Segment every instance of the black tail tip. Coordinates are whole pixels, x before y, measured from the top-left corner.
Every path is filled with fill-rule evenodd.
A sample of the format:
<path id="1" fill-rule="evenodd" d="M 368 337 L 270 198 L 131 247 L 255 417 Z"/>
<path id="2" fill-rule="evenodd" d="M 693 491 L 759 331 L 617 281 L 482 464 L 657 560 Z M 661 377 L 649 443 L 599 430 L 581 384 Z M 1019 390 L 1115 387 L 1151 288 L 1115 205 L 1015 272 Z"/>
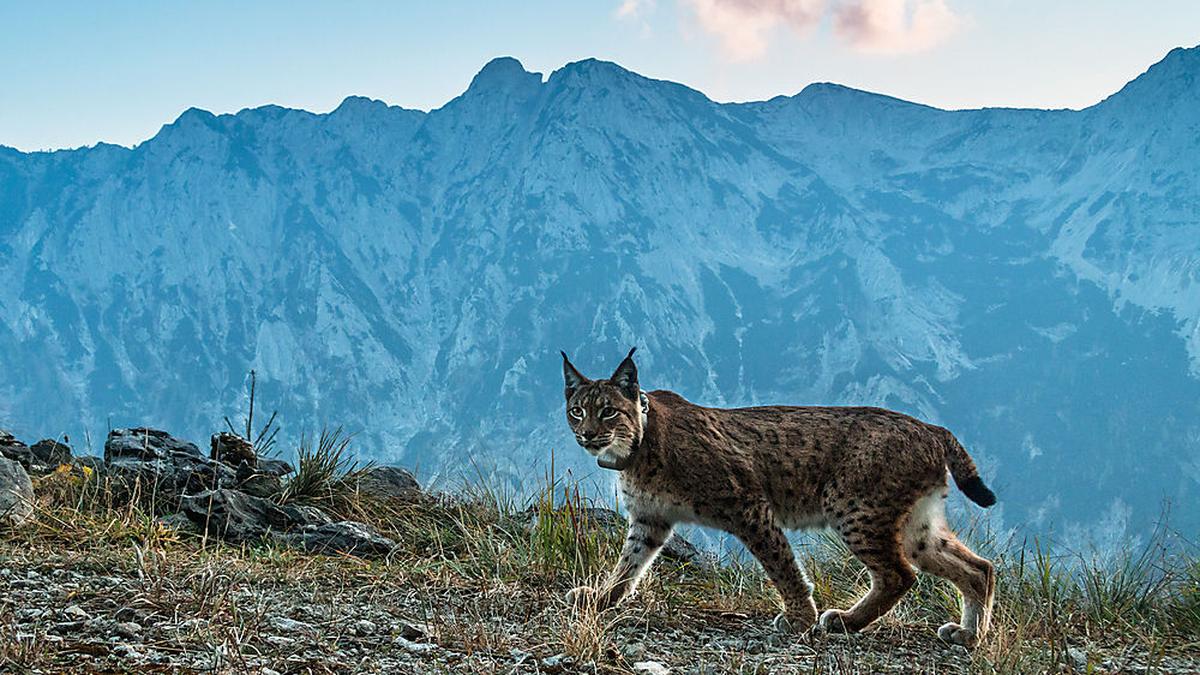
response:
<path id="1" fill-rule="evenodd" d="M 979 476 L 974 476 L 958 484 L 961 491 L 972 501 L 982 507 L 986 508 L 995 504 L 997 500 L 995 495 L 983 482 Z"/>

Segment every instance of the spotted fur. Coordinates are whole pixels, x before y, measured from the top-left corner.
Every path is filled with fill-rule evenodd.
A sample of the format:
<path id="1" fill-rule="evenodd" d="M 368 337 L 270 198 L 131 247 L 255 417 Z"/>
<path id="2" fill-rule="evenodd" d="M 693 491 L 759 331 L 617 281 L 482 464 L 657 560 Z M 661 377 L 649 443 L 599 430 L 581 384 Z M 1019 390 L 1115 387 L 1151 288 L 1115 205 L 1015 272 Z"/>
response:
<path id="1" fill-rule="evenodd" d="M 893 411 L 867 407 L 762 407 L 723 409 L 700 407 L 667 390 L 641 392 L 632 350 L 608 380 L 590 380 L 578 372 L 563 353 L 567 419 L 579 443 L 604 467 L 620 471 L 619 485 L 631 525 L 618 562 L 601 590 L 576 589 L 592 595 L 601 609 L 613 605 L 630 594 L 678 523 L 696 523 L 724 530 L 738 537 L 760 562 L 782 596 L 784 610 L 774 622 L 782 630 L 804 630 L 819 621 L 810 583 L 795 558 L 783 529 L 831 527 L 871 573 L 870 591 L 848 610 L 829 609 L 819 616 L 820 626 L 829 631 L 860 631 L 891 609 L 915 582 L 913 567 L 951 580 L 963 594 L 962 624 L 948 623 L 937 632 L 944 640 L 975 646 L 990 624 L 995 582 L 993 564 L 970 551 L 947 526 L 944 515 L 948 471 L 970 499 L 988 507 L 996 499 L 981 481 L 972 459 L 949 431 Z"/>

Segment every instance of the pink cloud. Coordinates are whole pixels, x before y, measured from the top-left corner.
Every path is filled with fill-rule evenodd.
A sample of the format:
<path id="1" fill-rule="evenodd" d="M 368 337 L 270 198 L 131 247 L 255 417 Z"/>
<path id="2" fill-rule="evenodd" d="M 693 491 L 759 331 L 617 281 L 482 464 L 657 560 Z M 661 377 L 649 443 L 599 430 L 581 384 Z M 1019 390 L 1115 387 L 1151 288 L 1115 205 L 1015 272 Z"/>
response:
<path id="1" fill-rule="evenodd" d="M 930 49 L 952 35 L 961 27 L 963 20 L 942 0 L 833 0 L 832 6 L 825 0 L 679 0 L 681 6 L 690 8 L 701 28 L 717 38 L 724 53 L 732 60 L 747 61 L 762 57 L 782 29 L 803 37 L 809 35 L 827 14 L 832 16 L 834 34 L 858 51 L 880 54 L 910 53 Z M 618 14 L 626 14 L 640 4 L 637 0 L 625 0 Z"/>
<path id="2" fill-rule="evenodd" d="M 949 8 L 944 0 L 860 0 L 840 4 L 834 11 L 834 32 L 860 51 L 885 54 L 906 53 L 928 50 L 951 36 L 961 27 L 962 19 Z"/>
<path id="3" fill-rule="evenodd" d="M 781 26 L 805 36 L 816 25 L 825 11 L 825 0 L 685 0 L 685 4 L 692 8 L 701 27 L 719 39 L 723 50 L 730 58 L 741 61 L 754 59 L 763 56 L 773 35 Z"/>

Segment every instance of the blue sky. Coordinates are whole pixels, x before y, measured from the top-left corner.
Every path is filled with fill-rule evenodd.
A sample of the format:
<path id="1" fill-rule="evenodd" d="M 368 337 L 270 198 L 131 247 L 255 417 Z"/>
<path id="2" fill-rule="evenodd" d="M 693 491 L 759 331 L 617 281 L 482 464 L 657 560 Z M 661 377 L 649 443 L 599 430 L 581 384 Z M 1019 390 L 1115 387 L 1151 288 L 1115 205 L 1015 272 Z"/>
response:
<path id="1" fill-rule="evenodd" d="M 371 2 L 115 2 L 0 2 L 0 143 L 25 150 L 75 147 L 103 140 L 129 146 L 145 140 L 191 105 L 222 113 L 269 103 L 318 111 L 329 111 L 348 95 L 363 95 L 411 108 L 434 109 L 460 93 L 486 60 L 502 55 L 517 56 L 527 69 L 547 73 L 570 61 L 593 57 L 611 60 L 644 75 L 681 82 L 722 101 L 754 100 L 795 93 L 813 81 L 830 81 L 946 108 L 991 106 L 1084 107 L 1117 90 L 1174 47 L 1200 44 L 1200 3 L 1195 0 L 1056 2 L 1025 0 L 629 0 L 397 3 Z"/>

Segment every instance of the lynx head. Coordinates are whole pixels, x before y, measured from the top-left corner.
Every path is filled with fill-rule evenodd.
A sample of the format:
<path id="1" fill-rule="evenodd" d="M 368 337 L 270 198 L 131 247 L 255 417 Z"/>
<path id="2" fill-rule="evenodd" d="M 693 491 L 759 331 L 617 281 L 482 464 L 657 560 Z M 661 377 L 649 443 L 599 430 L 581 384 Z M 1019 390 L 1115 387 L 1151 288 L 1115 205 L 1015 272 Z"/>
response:
<path id="1" fill-rule="evenodd" d="M 632 358 L 634 347 L 608 380 L 591 380 L 582 375 L 570 362 L 566 354 L 562 352 L 564 373 L 567 420 L 579 444 L 596 458 L 599 466 L 620 471 L 628 467 L 641 440 L 646 418 L 648 402 L 638 385 L 637 370 Z"/>

